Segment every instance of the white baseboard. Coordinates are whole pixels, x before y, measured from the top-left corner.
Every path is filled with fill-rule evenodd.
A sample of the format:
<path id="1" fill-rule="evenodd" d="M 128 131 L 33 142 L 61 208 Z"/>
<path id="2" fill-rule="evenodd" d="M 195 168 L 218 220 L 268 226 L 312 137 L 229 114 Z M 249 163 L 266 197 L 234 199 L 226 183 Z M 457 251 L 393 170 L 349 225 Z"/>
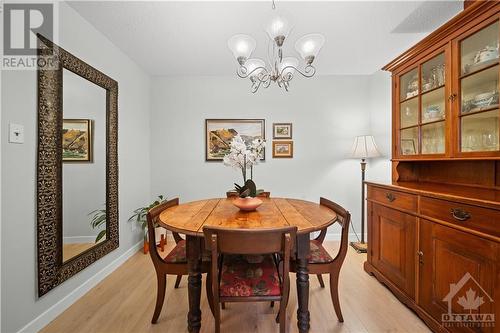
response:
<path id="1" fill-rule="evenodd" d="M 96 236 L 73 236 L 69 237 L 63 237 L 63 244 L 67 244 L 84 243 L 94 243 L 96 238 Z"/>
<path id="2" fill-rule="evenodd" d="M 39 331 L 85 294 L 137 252 L 143 245 L 143 241 L 140 241 L 124 253 L 94 275 L 48 309 L 41 314 L 18 331 L 17 333 L 34 333 Z"/>

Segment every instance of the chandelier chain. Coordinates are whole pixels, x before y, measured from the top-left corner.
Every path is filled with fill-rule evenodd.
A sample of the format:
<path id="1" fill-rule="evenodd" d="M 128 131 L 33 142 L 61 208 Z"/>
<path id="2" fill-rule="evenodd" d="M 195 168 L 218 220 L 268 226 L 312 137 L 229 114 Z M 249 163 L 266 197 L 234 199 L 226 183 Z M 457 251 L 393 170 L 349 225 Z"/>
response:
<path id="1" fill-rule="evenodd" d="M 272 9 L 275 10 L 276 8 L 275 0 L 272 0 Z"/>

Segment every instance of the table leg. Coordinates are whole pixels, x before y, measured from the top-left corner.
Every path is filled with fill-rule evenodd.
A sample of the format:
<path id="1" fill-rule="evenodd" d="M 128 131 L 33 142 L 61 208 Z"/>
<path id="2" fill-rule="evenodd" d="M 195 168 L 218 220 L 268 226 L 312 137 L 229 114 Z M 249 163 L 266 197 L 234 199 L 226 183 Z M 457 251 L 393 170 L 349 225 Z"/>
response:
<path id="1" fill-rule="evenodd" d="M 308 261 L 307 257 L 309 253 L 309 234 L 297 235 L 297 257 L 296 278 L 298 305 L 297 315 L 299 332 L 308 332 L 310 325 L 310 314 L 308 309 L 309 295 L 309 282 Z"/>
<path id="2" fill-rule="evenodd" d="M 187 236 L 186 239 L 187 244 L 186 245 L 187 259 L 189 272 L 188 281 L 188 295 L 189 301 L 188 324 L 188 328 L 189 332 L 199 332 L 201 327 L 201 311 L 200 307 L 202 279 L 201 268 L 201 238 L 192 236 Z"/>

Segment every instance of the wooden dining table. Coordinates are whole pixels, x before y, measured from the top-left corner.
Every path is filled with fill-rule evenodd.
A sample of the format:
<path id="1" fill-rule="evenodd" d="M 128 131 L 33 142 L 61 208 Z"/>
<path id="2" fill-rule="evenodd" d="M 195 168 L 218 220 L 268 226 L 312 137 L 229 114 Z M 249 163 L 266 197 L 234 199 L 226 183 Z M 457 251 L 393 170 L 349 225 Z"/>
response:
<path id="1" fill-rule="evenodd" d="M 286 226 L 296 226 L 298 230 L 294 250 L 297 260 L 296 279 L 298 304 L 297 317 L 299 332 L 308 332 L 310 325 L 310 316 L 308 307 L 309 297 L 308 257 L 310 249 L 310 233 L 326 228 L 337 220 L 336 214 L 331 210 L 317 203 L 297 199 L 283 198 L 262 198 L 263 204 L 254 211 L 248 212 L 241 211 L 232 204 L 232 198 L 216 198 L 185 203 L 167 209 L 161 213 L 158 221 L 160 225 L 169 230 L 186 235 L 186 248 L 189 271 L 188 282 L 188 301 L 189 305 L 188 320 L 188 332 L 199 332 L 201 325 L 201 312 L 200 305 L 202 285 L 201 263 L 203 244 L 203 226 L 215 226 L 239 229 L 276 228 Z"/>

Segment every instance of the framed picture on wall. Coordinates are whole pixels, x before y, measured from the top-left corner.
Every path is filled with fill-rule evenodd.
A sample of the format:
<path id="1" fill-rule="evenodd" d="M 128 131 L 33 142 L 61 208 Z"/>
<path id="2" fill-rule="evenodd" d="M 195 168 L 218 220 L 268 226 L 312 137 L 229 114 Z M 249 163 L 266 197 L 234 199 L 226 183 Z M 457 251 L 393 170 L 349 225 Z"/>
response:
<path id="1" fill-rule="evenodd" d="M 292 139 L 292 123 L 273 123 L 273 139 Z"/>
<path id="2" fill-rule="evenodd" d="M 63 162 L 93 162 L 93 147 L 92 132 L 93 122 L 89 119 L 63 119 L 62 140 L 62 147 L 63 151 L 62 154 Z"/>
<path id="3" fill-rule="evenodd" d="M 293 158 L 293 141 L 273 141 L 273 158 Z"/>
<path id="4" fill-rule="evenodd" d="M 248 145 L 256 138 L 265 139 L 265 119 L 205 119 L 205 153 L 206 161 L 222 161 L 224 156 L 229 152 L 232 139 L 239 134 Z M 261 160 L 265 160 L 265 149 L 260 157 Z"/>

